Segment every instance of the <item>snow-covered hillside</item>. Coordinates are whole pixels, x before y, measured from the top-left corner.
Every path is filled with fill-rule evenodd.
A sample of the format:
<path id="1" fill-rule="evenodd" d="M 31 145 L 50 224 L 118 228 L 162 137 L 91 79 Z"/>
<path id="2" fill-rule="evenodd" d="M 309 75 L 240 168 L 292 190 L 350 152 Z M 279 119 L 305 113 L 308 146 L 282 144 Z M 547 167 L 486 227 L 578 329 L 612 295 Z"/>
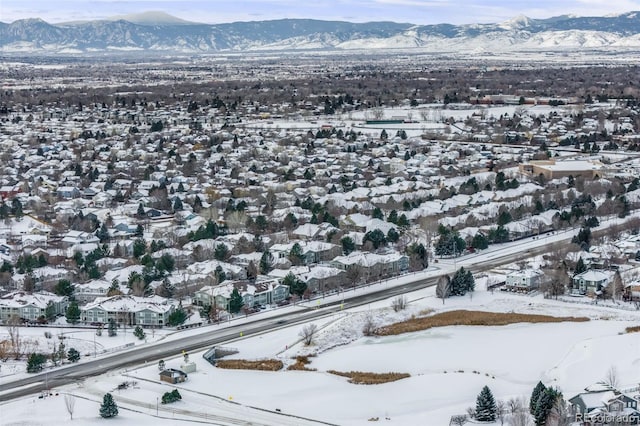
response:
<path id="1" fill-rule="evenodd" d="M 387 22 L 356 23 L 305 19 L 290 19 L 210 25 L 188 22 L 161 12 L 148 12 L 135 15 L 120 16 L 103 20 L 61 23 L 53 25 L 39 19 L 25 19 L 8 24 L 0 23 L 0 52 L 49 52 L 66 53 L 134 50 L 197 53 L 228 51 L 347 50 L 414 49 L 437 52 L 508 52 L 522 50 L 600 49 L 605 48 L 626 49 L 640 47 L 640 16 L 635 13 L 604 17 L 583 17 L 565 16 L 546 19 L 531 19 L 523 15 L 495 24 L 449 25 L 418 25 Z"/>

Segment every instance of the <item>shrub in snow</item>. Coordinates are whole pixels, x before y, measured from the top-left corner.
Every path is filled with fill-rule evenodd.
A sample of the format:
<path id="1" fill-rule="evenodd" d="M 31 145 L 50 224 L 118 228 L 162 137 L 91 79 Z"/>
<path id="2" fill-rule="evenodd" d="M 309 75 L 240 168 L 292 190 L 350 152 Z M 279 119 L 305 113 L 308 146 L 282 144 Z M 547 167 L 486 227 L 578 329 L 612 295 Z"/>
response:
<path id="1" fill-rule="evenodd" d="M 41 371 L 46 363 L 47 359 L 46 355 L 37 353 L 32 353 L 29 357 L 27 363 L 27 373 L 35 373 Z"/>
<path id="2" fill-rule="evenodd" d="M 133 333 L 135 337 L 136 337 L 140 340 L 141 340 L 145 339 L 146 335 L 141 326 L 137 325 L 139 326 L 136 326 Z"/>
<path id="3" fill-rule="evenodd" d="M 162 404 L 167 404 L 172 403 L 178 401 L 182 399 L 181 395 L 177 389 L 172 390 L 174 391 L 164 393 L 161 400 Z"/>

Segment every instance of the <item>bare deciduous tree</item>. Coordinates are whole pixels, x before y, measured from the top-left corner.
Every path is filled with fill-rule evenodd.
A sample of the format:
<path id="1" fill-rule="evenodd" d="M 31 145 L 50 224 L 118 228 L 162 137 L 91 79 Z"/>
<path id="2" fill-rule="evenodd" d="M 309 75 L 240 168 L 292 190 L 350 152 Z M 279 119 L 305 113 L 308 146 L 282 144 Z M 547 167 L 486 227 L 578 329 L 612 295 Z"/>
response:
<path id="1" fill-rule="evenodd" d="M 398 296 L 392 300 L 392 304 L 391 305 L 394 311 L 397 312 L 406 309 L 407 304 L 407 300 L 405 296 L 404 295 L 400 295 Z"/>
<path id="2" fill-rule="evenodd" d="M 568 279 L 568 276 L 566 272 L 563 268 L 554 268 L 550 269 L 545 269 L 545 279 L 541 285 L 541 289 L 545 294 L 547 296 L 556 298 L 560 295 L 564 294 L 566 290 L 566 283 Z"/>
<path id="3" fill-rule="evenodd" d="M 351 284 L 355 287 L 359 282 L 362 277 L 364 272 L 362 267 L 358 265 L 353 265 L 347 269 L 346 273 L 346 277 Z"/>
<path id="4" fill-rule="evenodd" d="M 451 289 L 451 280 L 448 275 L 444 275 L 439 277 L 436 285 L 436 296 L 442 299 L 443 304 L 445 303 L 445 299 L 449 297 Z"/>
<path id="5" fill-rule="evenodd" d="M 376 327 L 375 320 L 374 322 L 373 315 L 369 312 L 368 312 L 365 317 L 362 330 L 364 336 L 370 336 L 374 334 Z"/>
<path id="6" fill-rule="evenodd" d="M 219 319 L 220 314 L 220 310 L 215 301 L 214 301 L 209 310 L 209 318 L 211 322 L 219 323 L 220 317 Z"/>
<path id="7" fill-rule="evenodd" d="M 504 423 L 507 417 L 508 411 L 508 407 L 506 402 L 502 400 L 497 400 L 496 403 L 496 419 L 499 420 L 501 425 L 504 425 Z"/>
<path id="8" fill-rule="evenodd" d="M 426 216 L 419 219 L 419 226 L 423 231 L 425 236 L 427 252 L 427 259 L 430 263 L 431 259 L 432 247 L 433 241 L 436 237 L 439 223 L 436 217 L 430 216 Z"/>
<path id="9" fill-rule="evenodd" d="M 6 340 L 2 340 L 1 342 L 0 340 L 0 361 L 5 362 L 8 360 L 12 353 L 10 341 Z"/>
<path id="10" fill-rule="evenodd" d="M 619 271 L 616 271 L 611 282 L 606 286 L 604 290 L 606 295 L 615 301 L 621 297 L 624 291 L 624 285 Z"/>
<path id="11" fill-rule="evenodd" d="M 75 396 L 72 394 L 65 394 L 64 400 L 65 402 L 66 409 L 70 416 L 71 421 L 72 420 L 75 406 Z"/>
<path id="12" fill-rule="evenodd" d="M 553 424 L 559 426 L 570 426 L 572 423 L 572 417 L 570 411 L 567 406 L 563 398 L 559 396 L 556 400 L 549 415 L 549 423 L 553 418 Z"/>
<path id="13" fill-rule="evenodd" d="M 516 413 L 509 416 L 509 422 L 510 426 L 530 426 L 533 424 L 531 419 L 531 415 L 525 411 L 520 411 Z"/>
<path id="14" fill-rule="evenodd" d="M 451 417 L 450 424 L 452 424 L 456 426 L 463 426 L 466 422 L 467 424 L 468 419 L 466 415 L 456 415 Z"/>
<path id="15" fill-rule="evenodd" d="M 247 214 L 242 211 L 233 211 L 229 213 L 225 219 L 227 224 L 229 228 L 237 232 L 245 229 L 248 217 Z"/>
<path id="16" fill-rule="evenodd" d="M 476 416 L 476 412 L 475 407 L 468 407 L 466 410 L 467 414 L 467 417 L 470 419 L 474 419 Z"/>
<path id="17" fill-rule="evenodd" d="M 619 384 L 618 374 L 617 369 L 615 366 L 611 366 L 608 370 L 605 377 L 604 382 L 607 385 L 613 389 L 616 389 Z"/>
<path id="18" fill-rule="evenodd" d="M 22 343 L 20 337 L 20 329 L 21 319 L 16 315 L 12 315 L 7 322 L 7 330 L 10 337 L 11 349 L 13 353 L 14 359 L 20 359 L 21 355 L 21 349 Z"/>
<path id="19" fill-rule="evenodd" d="M 303 327 L 299 334 L 299 335 L 302 339 L 304 344 L 307 346 L 311 345 L 311 344 L 316 333 L 318 328 L 316 324 L 308 324 Z"/>
<path id="20" fill-rule="evenodd" d="M 510 426 L 531 426 L 532 424 L 531 416 L 528 410 L 528 404 L 525 398 L 512 398 L 507 402 L 508 420 Z"/>

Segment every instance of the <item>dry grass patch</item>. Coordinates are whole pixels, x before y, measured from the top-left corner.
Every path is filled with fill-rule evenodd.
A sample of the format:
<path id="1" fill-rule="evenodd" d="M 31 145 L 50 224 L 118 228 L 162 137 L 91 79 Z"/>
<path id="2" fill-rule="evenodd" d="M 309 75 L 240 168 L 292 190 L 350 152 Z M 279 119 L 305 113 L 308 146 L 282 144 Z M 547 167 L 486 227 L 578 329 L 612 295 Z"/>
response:
<path id="1" fill-rule="evenodd" d="M 318 371 L 315 369 L 311 368 L 307 368 L 306 365 L 310 364 L 309 356 L 298 356 L 295 358 L 296 362 L 288 367 L 288 370 L 309 371 Z"/>
<path id="2" fill-rule="evenodd" d="M 501 313 L 477 311 L 456 310 L 441 313 L 426 317 L 411 318 L 411 319 L 379 328 L 375 334 L 383 336 L 388 335 L 394 335 L 411 332 L 426 330 L 431 328 L 457 325 L 494 326 L 505 325 L 524 322 L 531 323 L 576 322 L 582 322 L 589 321 L 589 318 L 583 317 L 558 317 L 543 315 L 511 313 Z"/>
<path id="3" fill-rule="evenodd" d="M 266 360 L 258 360 L 254 361 L 235 359 L 231 359 L 227 360 L 220 360 L 216 361 L 216 367 L 226 369 L 258 370 L 267 371 L 277 371 L 282 369 L 283 365 L 282 361 L 270 359 Z"/>
<path id="4" fill-rule="evenodd" d="M 628 327 L 625 329 L 626 333 L 629 333 L 640 332 L 640 326 L 631 326 L 633 327 Z"/>
<path id="5" fill-rule="evenodd" d="M 395 381 L 410 377 L 410 374 L 406 373 L 383 373 L 361 372 L 354 371 L 348 372 L 341 372 L 333 370 L 329 370 L 328 373 L 349 378 L 349 383 L 358 384 L 365 384 L 369 385 L 376 384 L 381 384 Z"/>

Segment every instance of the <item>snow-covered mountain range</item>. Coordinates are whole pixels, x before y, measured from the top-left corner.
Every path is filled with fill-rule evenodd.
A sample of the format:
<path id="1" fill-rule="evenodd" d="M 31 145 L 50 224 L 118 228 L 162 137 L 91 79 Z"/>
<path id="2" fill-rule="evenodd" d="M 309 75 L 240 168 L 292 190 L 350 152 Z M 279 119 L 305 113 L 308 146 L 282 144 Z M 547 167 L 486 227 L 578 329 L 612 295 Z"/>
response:
<path id="1" fill-rule="evenodd" d="M 615 16 L 597 17 L 560 16 L 547 19 L 535 19 L 519 16 L 507 21 L 494 24 L 453 25 L 449 24 L 427 25 L 415 25 L 407 23 L 381 22 L 359 23 L 297 19 L 229 23 L 212 25 L 185 21 L 161 12 L 148 12 L 140 14 L 115 17 L 111 19 L 51 24 L 39 19 L 28 19 L 7 23 L 0 22 L 0 52 L 49 53 L 73 53 L 115 51 L 206 53 L 233 51 L 336 49 L 372 49 L 417 48 L 427 51 L 445 52 L 470 50 L 475 51 L 498 52 L 524 50 L 555 50 L 585 48 L 640 48 L 640 12 L 631 12 Z"/>

